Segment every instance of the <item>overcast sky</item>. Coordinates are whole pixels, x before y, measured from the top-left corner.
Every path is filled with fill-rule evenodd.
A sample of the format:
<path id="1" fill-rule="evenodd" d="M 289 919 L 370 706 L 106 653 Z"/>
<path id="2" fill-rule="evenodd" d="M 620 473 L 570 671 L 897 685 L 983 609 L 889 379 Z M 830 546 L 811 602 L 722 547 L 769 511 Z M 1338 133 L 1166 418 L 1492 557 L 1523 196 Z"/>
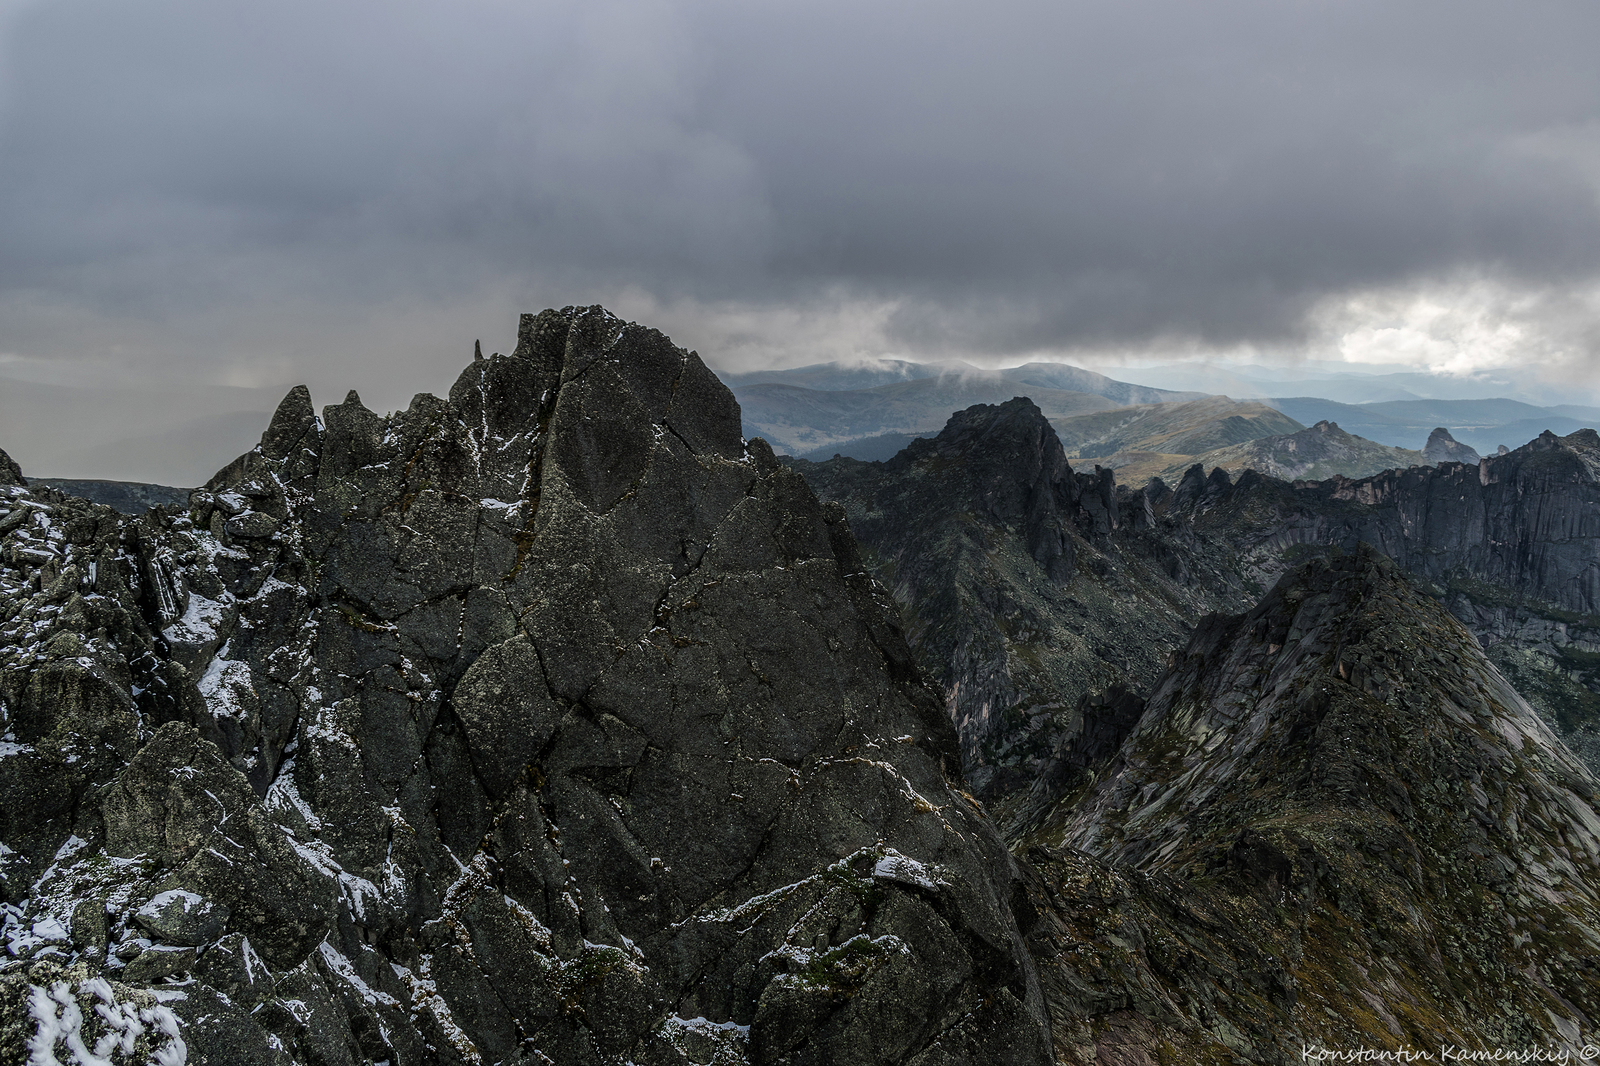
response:
<path id="1" fill-rule="evenodd" d="M 479 336 L 489 350 L 509 347 L 518 311 L 595 301 L 666 331 L 725 369 L 875 355 L 1008 362 L 1049 356 L 1102 367 L 1129 358 L 1343 359 L 1460 372 L 1514 366 L 1593 390 L 1600 339 L 1600 6 L 1591 1 L 1333 0 L 916 3 L 540 2 L 0 0 L 0 390 L 10 381 L 183 390 L 310 383 L 322 403 L 355 386 L 372 407 L 402 406 L 413 391 L 446 389 Z M 132 405 L 146 417 L 177 417 L 148 397 Z M 48 454 L 0 429 L 0 448 Z"/>

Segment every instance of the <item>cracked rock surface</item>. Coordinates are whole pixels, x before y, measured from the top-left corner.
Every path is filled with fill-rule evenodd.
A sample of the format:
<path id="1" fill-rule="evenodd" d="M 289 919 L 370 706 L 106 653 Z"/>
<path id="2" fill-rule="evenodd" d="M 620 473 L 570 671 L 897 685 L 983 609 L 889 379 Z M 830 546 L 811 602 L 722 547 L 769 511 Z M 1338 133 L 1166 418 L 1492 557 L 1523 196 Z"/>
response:
<path id="1" fill-rule="evenodd" d="M 5 902 L 0 1033 L 107 1042 L 112 1061 L 146 1061 L 154 1037 L 181 1042 L 190 1063 L 1046 1063 L 1051 1039 L 1036 973 L 1010 907 L 1023 878 L 979 808 L 952 785 L 958 743 L 938 695 L 924 683 L 837 507 L 827 507 L 759 441 L 742 441 L 736 402 L 694 354 L 593 307 L 523 316 L 516 352 L 471 363 L 445 399 L 419 394 L 406 411 L 380 417 L 351 395 L 318 417 L 303 387 L 285 397 L 260 443 L 176 509 L 155 509 L 136 520 L 25 482 L 0 460 L 4 671 L 0 678 L 0 864 Z M 125 1052 L 109 1025 L 111 1001 L 149 1016 Z"/>

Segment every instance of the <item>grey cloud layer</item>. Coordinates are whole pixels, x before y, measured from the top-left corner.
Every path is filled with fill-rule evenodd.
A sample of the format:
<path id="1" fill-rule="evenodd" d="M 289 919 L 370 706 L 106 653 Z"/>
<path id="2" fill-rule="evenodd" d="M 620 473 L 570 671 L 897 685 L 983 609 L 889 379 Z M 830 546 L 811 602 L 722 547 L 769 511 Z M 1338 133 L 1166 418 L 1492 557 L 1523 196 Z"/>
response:
<path id="1" fill-rule="evenodd" d="M 67 305 L 101 317 L 176 322 L 195 312 L 274 301 L 369 308 L 412 298 L 469 300 L 492 284 L 537 299 L 634 288 L 655 298 L 787 307 L 843 291 L 853 299 L 902 302 L 888 334 L 912 349 L 1036 350 L 1186 335 L 1219 344 L 1291 338 L 1325 294 L 1474 271 L 1540 290 L 1587 283 L 1600 274 L 1600 64 L 1600 9 L 1589 3 L 1364 2 L 858 3 L 204 3 L 61 0 L 24 6 L 8 20 L 0 117 L 0 327 L 0 349 L 49 355 L 60 319 L 36 309 Z"/>

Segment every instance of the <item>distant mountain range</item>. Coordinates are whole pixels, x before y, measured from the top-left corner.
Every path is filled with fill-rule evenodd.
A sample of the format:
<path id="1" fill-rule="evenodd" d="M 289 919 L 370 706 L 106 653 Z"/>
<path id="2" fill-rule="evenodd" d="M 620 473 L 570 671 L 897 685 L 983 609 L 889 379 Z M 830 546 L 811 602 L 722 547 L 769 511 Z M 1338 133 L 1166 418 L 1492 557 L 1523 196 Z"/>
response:
<path id="1" fill-rule="evenodd" d="M 111 507 L 115 511 L 128 515 L 139 515 L 152 506 L 182 506 L 187 503 L 190 490 L 186 488 L 143 483 L 102 480 L 57 478 L 29 479 L 32 485 L 50 487 L 65 493 Z"/>
<path id="2" fill-rule="evenodd" d="M 1036 363 L 992 371 L 961 363 L 928 364 L 891 360 L 868 364 L 822 363 L 787 370 L 722 375 L 742 405 L 745 435 L 765 437 L 778 452 L 822 462 L 836 454 L 865 461 L 885 461 L 915 439 L 936 434 L 950 414 L 979 403 L 995 404 L 1026 395 L 1040 407 L 1072 457 L 1116 467 L 1125 479 L 1167 473 L 1212 450 L 1235 447 L 1260 438 L 1289 436 L 1322 421 L 1331 422 L 1358 444 L 1343 442 L 1316 464 L 1321 476 L 1337 473 L 1360 477 L 1377 471 L 1372 463 L 1411 458 L 1400 452 L 1420 453 L 1434 428 L 1445 427 L 1456 440 L 1482 454 L 1517 447 L 1547 430 L 1560 435 L 1600 426 L 1600 408 L 1574 405 L 1540 406 L 1509 398 L 1424 399 L 1401 387 L 1402 378 L 1421 388 L 1429 375 L 1345 376 L 1270 381 L 1266 367 L 1255 377 L 1230 377 L 1214 368 L 1164 368 L 1163 381 L 1238 386 L 1237 394 L 1210 394 L 1134 384 L 1066 364 Z M 1262 389 L 1320 389 L 1339 397 L 1264 394 Z M 1245 453 L 1241 452 L 1216 457 L 1231 470 Z M 1290 455 L 1273 468 L 1286 472 L 1299 462 Z M 1375 396 L 1373 402 L 1345 402 Z"/>
<path id="3" fill-rule="evenodd" d="M 1133 405 L 1188 401 L 1201 395 L 1133 385 L 1064 364 L 1034 363 L 995 372 L 963 364 L 920 364 L 898 361 L 865 367 L 842 364 L 820 364 L 783 371 L 723 376 L 741 404 L 746 436 L 763 436 L 780 452 L 796 455 L 815 453 L 827 458 L 837 450 L 853 456 L 858 445 L 877 457 L 891 443 L 890 455 L 911 438 L 938 433 L 952 412 L 979 403 L 1000 403 L 1021 395 L 1029 396 L 1051 419 Z"/>
<path id="4" fill-rule="evenodd" d="M 256 429 L 267 419 L 283 390 L 209 385 L 198 383 L 157 387 L 71 387 L 0 378 L 0 425 L 19 462 L 33 474 L 62 478 L 148 482 L 187 486 L 199 485 L 214 472 L 221 458 L 252 447 Z M 177 418 L 151 417 L 149 412 L 175 409 L 185 412 Z"/>
<path id="5" fill-rule="evenodd" d="M 1482 453 L 1493 454 L 1501 444 L 1514 449 L 1547 430 L 1563 436 L 1581 429 L 1600 427 L 1600 408 L 1571 405 L 1540 407 L 1510 399 L 1461 400 L 1415 400 L 1348 404 L 1320 398 L 1302 396 L 1267 399 L 1267 403 L 1300 422 L 1310 424 L 1324 420 L 1335 421 L 1347 431 L 1390 446 L 1421 450 L 1434 427 L 1447 427 L 1455 438 Z"/>
<path id="6" fill-rule="evenodd" d="M 1240 399 L 1291 396 L 1317 396 L 1348 403 L 1364 403 L 1432 399 L 1479 399 L 1505 397 L 1536 405 L 1569 402 L 1575 397 L 1569 392 L 1543 384 L 1535 375 L 1507 370 L 1465 377 L 1425 372 L 1376 373 L 1351 369 L 1351 364 L 1323 361 L 1286 366 L 1244 365 L 1186 362 L 1158 366 L 1119 368 L 1113 371 L 1120 379 L 1152 386 L 1226 394 Z"/>
<path id="7" fill-rule="evenodd" d="M 1189 466 L 1197 463 L 1207 470 L 1221 468 L 1238 475 L 1249 469 L 1287 481 L 1320 480 L 1337 475 L 1356 478 L 1367 477 L 1383 471 L 1423 465 L 1428 460 L 1423 452 L 1386 446 L 1344 431 L 1337 423 L 1322 421 L 1291 434 L 1264 437 L 1198 454 L 1154 472 L 1165 479 L 1179 478 Z M 1130 464 L 1119 472 L 1129 481 L 1136 472 Z"/>
<path id="8" fill-rule="evenodd" d="M 965 362 L 919 363 L 903 360 L 887 360 L 876 363 L 856 365 L 839 362 L 818 363 L 791 369 L 719 375 L 738 396 L 743 389 L 761 384 L 779 384 L 823 391 L 853 391 L 919 380 L 947 378 L 975 381 L 1011 381 L 1043 388 L 1090 393 L 1124 404 L 1163 402 L 1200 397 L 1204 392 L 1190 392 L 1132 384 L 1068 364 L 1036 362 L 998 370 L 982 368 Z"/>

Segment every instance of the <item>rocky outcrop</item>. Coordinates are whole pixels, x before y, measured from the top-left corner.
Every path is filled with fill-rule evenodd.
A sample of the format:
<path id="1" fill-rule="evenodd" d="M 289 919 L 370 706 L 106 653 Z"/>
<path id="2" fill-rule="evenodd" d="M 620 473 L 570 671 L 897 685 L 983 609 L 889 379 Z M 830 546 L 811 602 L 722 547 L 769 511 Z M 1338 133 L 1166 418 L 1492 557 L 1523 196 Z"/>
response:
<path id="1" fill-rule="evenodd" d="M 738 406 L 695 355 L 595 307 L 524 316 L 515 353 L 472 362 L 445 399 L 420 394 L 406 411 L 380 417 L 351 395 L 318 417 L 304 388 L 285 397 L 258 447 L 225 468 L 180 511 L 155 510 L 135 522 L 66 497 L 10 489 L 6 549 L 7 656 L 0 788 L 39 788 L 51 800 L 4 806 L 9 988 L 33 998 L 0 1009 L 42 1041 L 77 1025 L 97 1039 L 95 996 L 141 1005 L 153 994 L 174 1017 L 191 1062 L 1044 1063 L 1049 1032 L 1034 969 L 1009 905 L 1022 877 L 979 808 L 954 787 L 958 743 L 936 693 L 925 685 L 844 520 L 758 442 L 741 440 Z"/>
<path id="2" fill-rule="evenodd" d="M 1199 455 L 1183 466 L 1162 471 L 1163 476 L 1181 476 L 1186 468 L 1197 463 L 1203 468 L 1222 468 L 1234 475 L 1248 470 L 1283 480 L 1319 480 L 1333 476 L 1366 477 L 1389 469 L 1404 469 L 1424 462 L 1422 452 L 1387 446 L 1347 433 L 1332 421 L 1322 421 L 1295 433 L 1264 437 Z"/>
<path id="3" fill-rule="evenodd" d="M 1196 1059 L 1294 1063 L 1306 1047 L 1460 1048 L 1577 1054 L 1600 1020 L 1600 787 L 1488 662 L 1472 635 L 1379 554 L 1365 548 L 1293 569 L 1251 612 L 1208 620 L 1157 685 L 1134 732 L 1102 774 L 1032 834 L 1035 913 L 1026 921 L 1041 961 L 1061 1061 L 1157 1061 L 1163 1046 Z"/>
<path id="4" fill-rule="evenodd" d="M 1121 680 L 1142 692 L 1204 612 L 1238 610 L 1307 555 L 1372 543 L 1419 577 L 1483 641 L 1497 666 L 1592 770 L 1600 771 L 1600 544 L 1600 438 L 1586 430 L 1561 439 L 1547 433 L 1522 448 L 1477 463 L 1390 469 L 1370 477 L 1285 481 L 1247 469 L 1234 479 L 1226 468 L 1192 464 L 1172 488 L 1157 478 L 1140 490 L 1117 488 L 1103 493 L 1104 511 L 1117 517 L 1096 527 L 1080 503 L 1091 479 L 1078 473 L 1080 507 L 1063 527 L 1076 564 L 1066 584 L 1039 572 L 1020 513 L 991 510 L 985 500 L 1005 497 L 974 470 L 1042 472 L 1042 464 L 1014 463 L 1001 448 L 986 459 L 987 437 L 962 429 L 939 450 L 926 441 L 889 463 L 796 463 L 822 496 L 843 503 L 876 568 L 907 612 L 911 641 L 929 674 L 942 685 L 962 736 L 965 771 L 988 801 L 1062 777 L 1061 753 L 1082 727 L 1078 701 Z M 1329 424 L 1294 435 L 1326 442 L 1349 436 Z M 1113 484 L 1110 472 L 1098 468 L 1095 483 Z"/>
<path id="5" fill-rule="evenodd" d="M 23 476 L 19 465 L 7 454 L 0 449 L 0 486 L 27 486 L 27 481 Z"/>
<path id="6" fill-rule="evenodd" d="M 1480 458 L 1479 454 L 1469 446 L 1456 441 L 1446 427 L 1437 427 L 1431 431 L 1423 450 L 1423 458 L 1426 463 L 1439 464 L 1452 462 L 1469 463 L 1477 463 Z"/>
<path id="7" fill-rule="evenodd" d="M 822 498 L 839 501 L 883 580 L 907 612 L 909 637 L 924 668 L 945 691 L 947 709 L 959 732 L 964 773 L 976 793 L 990 803 L 1068 776 L 1078 763 L 1072 754 L 1094 717 L 1084 712 L 1111 690 L 1151 683 L 1169 652 L 1181 647 L 1194 621 L 1217 605 L 1246 606 L 1252 595 L 1180 531 L 1159 532 L 1146 499 L 1118 492 L 1112 471 L 1096 466 L 1093 474 L 1074 472 L 1045 416 L 1026 398 L 999 405 L 978 405 L 956 413 L 939 436 L 914 442 L 886 464 L 837 459 L 825 463 L 793 462 Z"/>

